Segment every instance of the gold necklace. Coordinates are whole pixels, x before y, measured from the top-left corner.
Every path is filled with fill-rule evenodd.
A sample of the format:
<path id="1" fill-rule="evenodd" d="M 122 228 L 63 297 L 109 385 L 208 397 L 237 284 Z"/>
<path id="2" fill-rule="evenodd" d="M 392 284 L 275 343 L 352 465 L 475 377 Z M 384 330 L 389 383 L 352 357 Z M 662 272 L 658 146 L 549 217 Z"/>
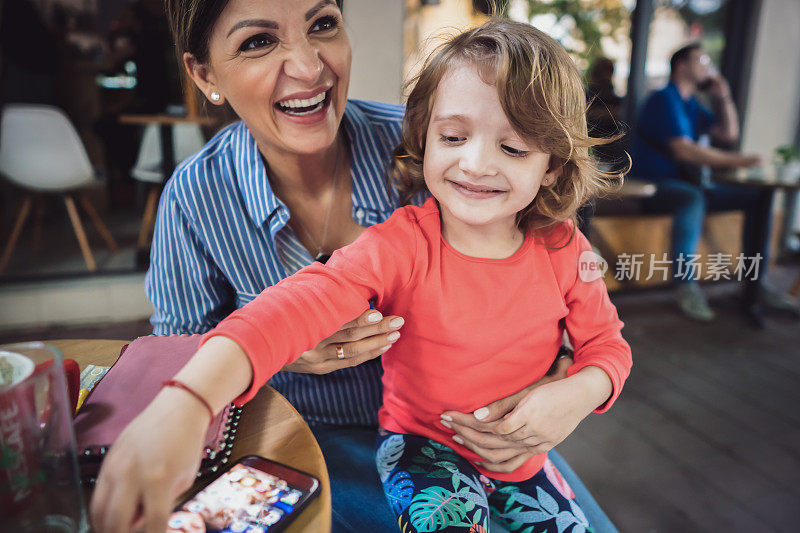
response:
<path id="1" fill-rule="evenodd" d="M 322 241 L 318 245 L 311 233 L 305 225 L 300 219 L 296 219 L 298 223 L 303 230 L 313 246 L 318 250 L 314 260 L 324 263 L 330 258 L 330 254 L 325 253 L 324 249 L 327 238 L 328 229 L 333 205 L 335 201 L 336 186 L 338 181 L 339 165 L 341 157 L 341 150 L 337 148 L 337 153 L 331 191 L 331 198 L 327 210 L 323 230 Z"/>

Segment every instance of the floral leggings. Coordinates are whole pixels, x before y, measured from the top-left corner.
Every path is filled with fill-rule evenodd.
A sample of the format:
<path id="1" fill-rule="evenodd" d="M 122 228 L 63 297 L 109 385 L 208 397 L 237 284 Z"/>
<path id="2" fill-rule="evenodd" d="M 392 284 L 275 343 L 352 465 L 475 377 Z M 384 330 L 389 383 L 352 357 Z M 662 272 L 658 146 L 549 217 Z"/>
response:
<path id="1" fill-rule="evenodd" d="M 490 517 L 512 532 L 529 533 L 539 532 L 578 533 L 592 530 L 584 514 L 574 500 L 574 494 L 548 458 L 542 470 L 529 479 L 521 482 L 507 482 L 490 479 L 483 475 L 468 461 L 446 446 L 422 436 L 391 433 L 378 437 L 376 463 L 387 500 L 398 519 L 401 532 L 458 532 L 485 533 L 489 531 Z"/>

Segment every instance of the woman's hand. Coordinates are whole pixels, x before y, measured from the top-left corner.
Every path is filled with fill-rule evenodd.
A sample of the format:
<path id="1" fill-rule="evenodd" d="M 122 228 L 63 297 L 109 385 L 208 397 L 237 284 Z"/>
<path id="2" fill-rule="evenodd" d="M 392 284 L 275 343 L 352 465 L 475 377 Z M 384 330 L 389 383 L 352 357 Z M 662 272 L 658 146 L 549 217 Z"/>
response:
<path id="1" fill-rule="evenodd" d="M 582 369 L 571 377 L 545 384 L 535 389 L 522 399 L 514 410 L 503 418 L 494 428 L 495 435 L 526 449 L 529 456 L 545 453 L 564 440 L 585 417 L 610 397 L 613 389 L 610 377 L 599 367 L 590 366 Z M 484 465 L 486 468 L 508 473 L 503 464 L 494 468 Z"/>
<path id="2" fill-rule="evenodd" d="M 318 374 L 324 374 L 347 367 L 352 367 L 379 356 L 388 350 L 400 336 L 399 330 L 405 321 L 400 317 L 394 316 L 384 317 L 377 310 L 369 309 L 360 316 L 346 324 L 337 332 L 317 345 L 314 349 L 303 353 L 298 360 L 283 367 L 283 371 Z M 344 357 L 340 359 L 337 354 L 337 345 L 341 345 Z"/>
<path id="3" fill-rule="evenodd" d="M 120 435 L 104 460 L 91 500 L 90 513 L 94 531 L 101 533 L 127 533 L 133 528 L 150 533 L 163 533 L 176 497 L 192 486 L 200 463 L 204 438 L 209 422 L 209 414 L 203 405 L 185 391 L 173 388 L 165 388 L 144 411 L 131 422 Z"/>
<path id="4" fill-rule="evenodd" d="M 569 378 L 534 384 L 511 411 L 500 419 L 493 422 L 484 423 L 488 431 L 477 431 L 469 424 L 457 424 L 454 419 L 450 422 L 443 418 L 442 425 L 450 426 L 457 434 L 452 438 L 487 460 L 479 464 L 488 470 L 507 473 L 513 471 L 534 455 L 545 453 L 558 444 L 572 432 L 581 420 L 609 398 L 612 392 L 611 380 L 600 367 L 588 366 Z"/>
<path id="5" fill-rule="evenodd" d="M 465 447 L 474 451 L 487 460 L 483 465 L 485 469 L 501 472 L 513 471 L 534 455 L 526 444 L 507 439 L 496 432 L 504 417 L 516 409 L 520 402 L 536 389 L 552 382 L 566 378 L 566 371 L 574 361 L 569 357 L 560 357 L 555 362 L 548 374 L 540 380 L 512 395 L 494 402 L 471 413 L 465 413 L 450 411 L 443 413 L 441 423 L 454 431 Z"/>

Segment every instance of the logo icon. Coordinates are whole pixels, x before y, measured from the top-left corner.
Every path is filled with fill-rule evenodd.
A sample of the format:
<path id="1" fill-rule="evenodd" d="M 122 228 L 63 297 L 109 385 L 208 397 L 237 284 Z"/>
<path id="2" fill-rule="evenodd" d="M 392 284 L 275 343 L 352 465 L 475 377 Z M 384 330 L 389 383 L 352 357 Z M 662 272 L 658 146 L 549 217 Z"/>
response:
<path id="1" fill-rule="evenodd" d="M 598 254 L 591 250 L 586 250 L 581 253 L 579 257 L 578 274 L 581 281 L 588 283 L 602 278 L 608 269 L 608 263 Z"/>

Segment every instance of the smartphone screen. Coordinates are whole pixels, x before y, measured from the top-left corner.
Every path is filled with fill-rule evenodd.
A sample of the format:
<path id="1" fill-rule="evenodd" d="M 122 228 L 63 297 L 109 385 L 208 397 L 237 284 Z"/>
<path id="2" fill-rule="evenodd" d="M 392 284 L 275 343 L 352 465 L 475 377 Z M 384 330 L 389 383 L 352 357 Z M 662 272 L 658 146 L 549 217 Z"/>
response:
<path id="1" fill-rule="evenodd" d="M 256 456 L 248 456 L 243 458 L 198 493 L 177 507 L 169 518 L 167 532 L 198 533 L 202 532 L 253 533 L 281 531 L 317 493 L 319 483 L 316 478 L 275 462 Z"/>

